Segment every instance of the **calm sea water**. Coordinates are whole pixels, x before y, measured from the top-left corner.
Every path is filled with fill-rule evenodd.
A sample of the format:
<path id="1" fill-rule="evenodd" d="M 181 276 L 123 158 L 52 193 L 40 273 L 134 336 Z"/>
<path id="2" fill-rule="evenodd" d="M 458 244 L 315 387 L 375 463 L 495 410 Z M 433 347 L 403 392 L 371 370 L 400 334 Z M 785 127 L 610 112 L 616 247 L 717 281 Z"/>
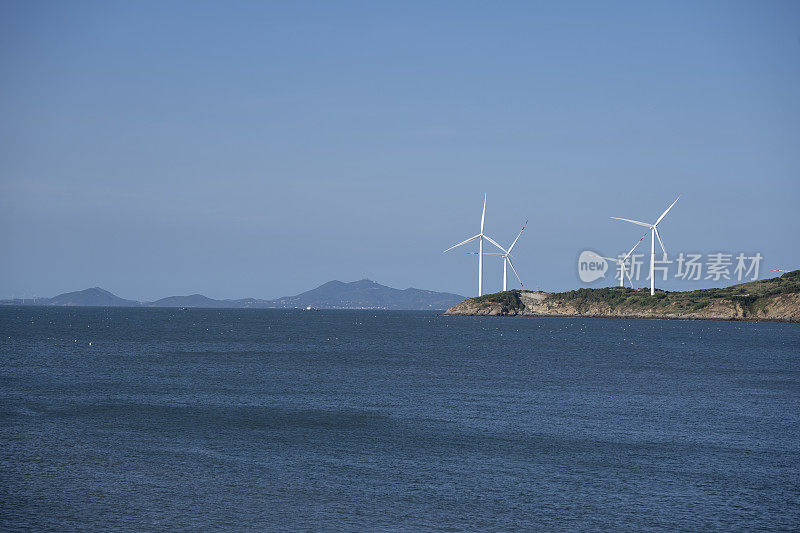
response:
<path id="1" fill-rule="evenodd" d="M 423 312 L 4 308 L 0 310 L 0 529 L 279 530 L 788 530 L 800 528 L 800 324 L 549 318 L 446 318 Z"/>

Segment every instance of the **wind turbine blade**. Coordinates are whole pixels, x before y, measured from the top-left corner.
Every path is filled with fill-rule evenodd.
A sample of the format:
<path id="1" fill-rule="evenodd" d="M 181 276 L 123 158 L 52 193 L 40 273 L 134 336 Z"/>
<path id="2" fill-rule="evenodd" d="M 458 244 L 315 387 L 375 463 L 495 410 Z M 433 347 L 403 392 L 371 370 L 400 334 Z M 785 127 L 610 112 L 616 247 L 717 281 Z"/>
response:
<path id="1" fill-rule="evenodd" d="M 498 253 L 484 252 L 483 255 L 502 256 L 503 256 L 504 258 L 505 254 Z M 480 253 L 478 252 L 466 252 L 468 254 L 473 255 L 477 255 Z"/>
<path id="2" fill-rule="evenodd" d="M 486 195 L 485 193 L 483 208 L 482 216 L 481 221 L 481 233 L 483 233 L 484 227 L 485 216 L 486 202 Z"/>
<path id="3" fill-rule="evenodd" d="M 465 244 L 468 243 L 473 240 L 480 237 L 480 233 L 479 235 L 474 236 L 455 245 L 443 251 L 442 253 L 446 253 L 448 251 Z"/>
<path id="4" fill-rule="evenodd" d="M 620 220 L 629 222 L 642 226 L 650 228 L 652 225 L 648 223 L 633 220 L 624 218 L 614 217 L 609 217 L 612 219 Z"/>
<path id="5" fill-rule="evenodd" d="M 633 288 L 634 288 L 632 279 L 630 274 L 627 269 L 624 268 L 624 264 L 623 263 L 622 267 L 625 273 L 629 280 L 632 289 Z"/>
<path id="6" fill-rule="evenodd" d="M 507 256 L 505 260 L 508 261 L 509 266 L 511 266 L 512 270 L 517 278 L 521 286 L 524 287 L 524 285 L 519 276 L 511 261 Z"/>
<path id="7" fill-rule="evenodd" d="M 592 253 L 593 257 L 594 256 L 602 259 L 616 262 L 620 260 L 619 259 L 606 257 L 600 255 L 593 252 Z"/>
<path id="8" fill-rule="evenodd" d="M 486 235 L 482 236 L 499 249 L 506 254 L 508 254 L 508 251 L 506 250 L 496 242 L 492 239 Z"/>
<path id="9" fill-rule="evenodd" d="M 633 252 L 638 246 L 646 237 L 648 232 L 644 232 L 646 233 L 640 239 L 625 256 L 623 259 L 623 262 L 627 260 Z"/>
<path id="10" fill-rule="evenodd" d="M 657 225 L 666 215 L 677 202 L 680 198 L 680 194 L 679 196 L 662 214 L 653 225 Z"/>
<path id="11" fill-rule="evenodd" d="M 526 222 L 516 238 L 508 249 L 509 254 L 513 248 L 520 237 L 522 233 L 526 227 L 528 223 L 528 221 L 526 221 Z"/>
<path id="12" fill-rule="evenodd" d="M 653 229 L 656 236 L 664 254 L 666 255 L 666 251 L 657 229 L 657 228 L 654 227 Z"/>

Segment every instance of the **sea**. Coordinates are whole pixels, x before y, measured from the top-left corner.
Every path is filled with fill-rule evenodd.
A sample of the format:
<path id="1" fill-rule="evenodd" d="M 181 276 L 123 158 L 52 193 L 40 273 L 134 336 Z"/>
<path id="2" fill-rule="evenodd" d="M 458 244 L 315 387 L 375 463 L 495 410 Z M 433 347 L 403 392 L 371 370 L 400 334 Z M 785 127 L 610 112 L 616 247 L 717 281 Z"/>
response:
<path id="1" fill-rule="evenodd" d="M 0 531 L 26 531 L 791 531 L 800 529 L 800 324 L 783 323 L 562 318 L 445 317 L 433 312 L 0 307 Z"/>

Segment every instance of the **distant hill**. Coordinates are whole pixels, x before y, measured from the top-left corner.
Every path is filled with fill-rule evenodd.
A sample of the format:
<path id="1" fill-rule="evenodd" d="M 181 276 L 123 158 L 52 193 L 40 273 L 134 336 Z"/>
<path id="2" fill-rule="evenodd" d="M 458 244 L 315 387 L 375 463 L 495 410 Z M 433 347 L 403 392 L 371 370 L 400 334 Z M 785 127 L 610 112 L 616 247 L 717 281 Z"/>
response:
<path id="1" fill-rule="evenodd" d="M 403 310 L 444 310 L 465 299 L 459 295 L 411 288 L 403 290 L 392 288 L 367 279 L 353 282 L 330 281 L 316 288 L 297 295 L 270 300 L 255 299 L 251 298 L 236 300 L 215 300 L 199 294 L 187 296 L 173 296 L 145 304 L 155 307 L 246 308 L 299 308 L 312 307 L 322 309 L 380 309 Z"/>
<path id="2" fill-rule="evenodd" d="M 171 296 L 151 302 L 142 303 L 124 299 L 98 287 L 62 294 L 52 298 L 37 298 L 36 305 L 71 306 L 124 306 L 216 308 L 280 308 L 311 307 L 323 309 L 379 309 L 402 310 L 443 310 L 455 305 L 465 298 L 459 295 L 411 288 L 402 290 L 388 287 L 367 279 L 348 283 L 337 281 L 331 281 L 309 291 L 296 295 L 270 300 L 249 298 L 236 300 L 216 300 L 200 294 L 184 296 Z M 17 305 L 31 302 L 9 301 L 0 302 L 6 305 Z"/>
<path id="3" fill-rule="evenodd" d="M 123 299 L 99 287 L 95 287 L 79 291 L 66 293 L 53 297 L 48 300 L 44 299 L 39 303 L 42 305 L 65 306 L 106 306 L 127 307 L 138 306 L 141 304 L 136 301 Z"/>
<path id="4" fill-rule="evenodd" d="M 210 298 L 200 294 L 185 296 L 172 296 L 144 304 L 149 307 L 186 307 L 209 308 L 228 308 L 245 307 L 236 301 L 228 300 L 218 300 Z"/>
<path id="5" fill-rule="evenodd" d="M 272 307 L 305 307 L 350 309 L 359 308 L 405 310 L 440 310 L 448 308 L 465 299 L 460 295 L 410 288 L 402 290 L 385 286 L 371 280 L 365 279 L 353 282 L 330 281 L 316 288 L 300 294 L 261 303 L 259 304 Z"/>

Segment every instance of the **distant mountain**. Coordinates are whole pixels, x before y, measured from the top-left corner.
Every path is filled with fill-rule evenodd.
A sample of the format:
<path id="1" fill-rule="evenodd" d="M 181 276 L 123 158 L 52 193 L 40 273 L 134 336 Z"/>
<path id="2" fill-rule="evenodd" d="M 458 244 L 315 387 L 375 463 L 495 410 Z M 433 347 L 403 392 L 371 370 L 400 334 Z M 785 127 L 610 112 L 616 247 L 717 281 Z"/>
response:
<path id="1" fill-rule="evenodd" d="M 65 293 L 54 297 L 48 300 L 39 302 L 44 305 L 65 306 L 108 306 L 125 307 L 138 306 L 141 304 L 136 301 L 123 299 L 99 287 L 95 287 L 80 291 Z"/>
<path id="2" fill-rule="evenodd" d="M 330 281 L 316 288 L 294 296 L 288 296 L 272 300 L 253 299 L 227 300 L 216 300 L 198 294 L 189 296 L 175 296 L 144 304 L 148 306 L 161 307 L 247 308 L 299 308 L 312 307 L 322 309 L 380 309 L 403 310 L 443 310 L 455 305 L 465 299 L 460 295 L 423 290 L 412 288 L 401 290 L 382 285 L 370 280 L 362 280 L 353 282 Z"/>
<path id="3" fill-rule="evenodd" d="M 210 298 L 200 294 L 185 296 L 175 296 L 167 297 L 153 302 L 149 302 L 144 305 L 151 307 L 186 307 L 209 308 L 228 308 L 245 307 L 238 302 L 230 300 L 218 300 Z"/>
<path id="4" fill-rule="evenodd" d="M 331 281 L 309 291 L 296 295 L 270 300 L 255 299 L 251 298 L 236 300 L 217 300 L 198 294 L 183 296 L 172 296 L 151 302 L 143 303 L 124 299 L 98 287 L 62 294 L 51 299 L 41 298 L 36 299 L 36 305 L 71 306 L 124 306 L 218 308 L 280 308 L 311 307 L 323 309 L 378 309 L 401 310 L 442 310 L 450 308 L 462 301 L 465 297 L 459 295 L 411 288 L 401 290 L 382 285 L 370 280 L 366 279 L 348 283 L 337 281 Z M 8 300 L 0 303 L 4 305 L 16 305 L 30 303 L 26 302 Z"/>
<path id="5" fill-rule="evenodd" d="M 440 310 L 456 304 L 464 299 L 459 295 L 411 288 L 401 290 L 382 285 L 367 279 L 348 283 L 338 281 L 331 281 L 309 291 L 296 295 L 265 302 L 258 306 L 281 307 L 305 307 L 310 306 L 318 308 L 360 309 L 358 308 L 405 310 Z"/>

